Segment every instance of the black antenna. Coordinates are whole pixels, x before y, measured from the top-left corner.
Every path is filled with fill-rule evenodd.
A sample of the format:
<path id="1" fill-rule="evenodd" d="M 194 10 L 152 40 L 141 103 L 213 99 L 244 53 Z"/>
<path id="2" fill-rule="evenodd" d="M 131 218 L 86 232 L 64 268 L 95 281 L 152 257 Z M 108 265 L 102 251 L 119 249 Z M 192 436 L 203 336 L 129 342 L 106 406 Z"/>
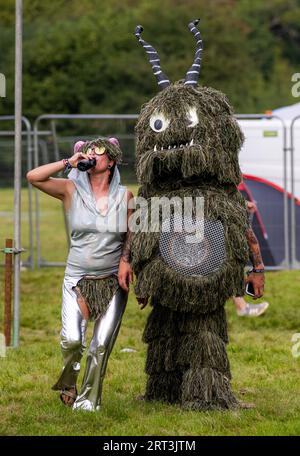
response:
<path id="1" fill-rule="evenodd" d="M 138 25 L 135 30 L 135 35 L 147 54 L 150 63 L 160 89 L 161 90 L 169 86 L 170 85 L 170 81 L 167 77 L 162 71 L 160 65 L 160 60 L 157 52 L 154 48 L 141 38 L 141 34 L 144 28 L 140 25 Z"/>
<path id="2" fill-rule="evenodd" d="M 196 86 L 197 85 L 200 73 L 202 56 L 203 47 L 203 43 L 200 32 L 196 27 L 200 20 L 201 19 L 196 19 L 188 24 L 189 29 L 194 36 L 196 40 L 196 49 L 194 62 L 186 74 L 184 85 Z"/>

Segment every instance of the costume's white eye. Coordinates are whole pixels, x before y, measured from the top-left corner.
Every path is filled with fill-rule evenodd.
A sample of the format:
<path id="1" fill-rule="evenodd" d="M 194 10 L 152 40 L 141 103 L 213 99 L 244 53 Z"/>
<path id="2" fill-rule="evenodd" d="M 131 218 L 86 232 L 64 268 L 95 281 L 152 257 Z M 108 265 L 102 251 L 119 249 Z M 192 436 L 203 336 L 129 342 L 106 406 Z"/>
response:
<path id="1" fill-rule="evenodd" d="M 157 112 L 153 114 L 150 119 L 150 126 L 153 131 L 158 132 L 164 131 L 168 126 L 169 126 L 170 122 L 162 113 Z"/>
<path id="2" fill-rule="evenodd" d="M 196 109 L 195 107 L 191 108 L 190 107 L 188 114 L 188 127 L 193 127 L 197 125 L 199 121 Z"/>

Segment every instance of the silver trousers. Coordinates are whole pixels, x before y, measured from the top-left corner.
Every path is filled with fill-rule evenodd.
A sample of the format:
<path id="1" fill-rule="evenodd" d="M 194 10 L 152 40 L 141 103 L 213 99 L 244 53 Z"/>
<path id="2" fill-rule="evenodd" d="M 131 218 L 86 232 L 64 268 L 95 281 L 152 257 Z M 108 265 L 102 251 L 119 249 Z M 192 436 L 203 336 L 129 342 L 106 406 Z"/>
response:
<path id="1" fill-rule="evenodd" d="M 102 387 L 108 359 L 113 347 L 119 331 L 122 319 L 126 306 L 128 295 L 122 288 L 119 288 L 111 300 L 105 313 L 95 321 L 92 339 L 89 348 L 87 355 L 86 366 L 82 385 L 76 400 L 73 405 L 73 409 L 82 409 L 92 411 L 99 410 L 101 402 Z M 84 319 L 77 300 L 77 295 L 74 289 L 66 286 L 64 282 L 63 287 L 62 313 L 61 348 L 63 357 L 64 365 L 62 372 L 58 380 L 52 389 L 57 390 L 61 390 L 75 387 L 80 368 L 80 362 L 86 346 L 85 336 L 87 327 L 87 320 Z"/>

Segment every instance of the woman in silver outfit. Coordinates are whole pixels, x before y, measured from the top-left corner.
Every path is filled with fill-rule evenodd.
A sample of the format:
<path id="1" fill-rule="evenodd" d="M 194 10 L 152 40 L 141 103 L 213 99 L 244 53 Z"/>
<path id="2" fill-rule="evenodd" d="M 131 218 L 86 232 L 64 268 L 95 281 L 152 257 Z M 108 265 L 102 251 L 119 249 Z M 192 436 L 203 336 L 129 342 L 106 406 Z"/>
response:
<path id="1" fill-rule="evenodd" d="M 120 184 L 120 176 L 117 164 L 121 159 L 121 151 L 116 137 L 87 142 L 79 141 L 74 145 L 74 155 L 70 158 L 41 166 L 27 172 L 27 178 L 35 187 L 48 194 L 63 201 L 64 207 L 69 219 L 71 242 L 62 288 L 62 316 L 61 347 L 64 364 L 61 374 L 52 389 L 61 391 L 60 396 L 63 403 L 76 409 L 94 411 L 100 409 L 102 386 L 108 359 L 117 336 L 127 301 L 129 285 L 132 280 L 132 272 L 129 262 L 129 238 L 128 221 L 131 211 L 128 207 L 128 201 L 133 197 L 132 193 Z M 89 347 L 83 381 L 78 395 L 76 383 L 79 372 L 81 359 L 86 346 L 85 337 L 87 323 L 90 319 L 95 320 L 92 339 Z M 84 159 L 96 159 L 96 165 L 85 172 L 78 170 L 77 164 Z M 65 169 L 71 169 L 67 179 L 50 177 Z"/>

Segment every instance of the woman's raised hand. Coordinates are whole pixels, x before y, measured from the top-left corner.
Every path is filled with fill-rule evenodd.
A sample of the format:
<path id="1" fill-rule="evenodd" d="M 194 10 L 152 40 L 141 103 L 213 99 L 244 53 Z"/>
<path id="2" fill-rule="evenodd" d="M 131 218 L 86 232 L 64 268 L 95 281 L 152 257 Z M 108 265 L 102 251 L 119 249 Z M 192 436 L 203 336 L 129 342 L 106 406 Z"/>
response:
<path id="1" fill-rule="evenodd" d="M 77 168 L 78 162 L 83 159 L 86 159 L 91 158 L 88 155 L 80 152 L 76 152 L 72 157 L 68 159 L 68 160 L 70 164 L 73 168 Z"/>

